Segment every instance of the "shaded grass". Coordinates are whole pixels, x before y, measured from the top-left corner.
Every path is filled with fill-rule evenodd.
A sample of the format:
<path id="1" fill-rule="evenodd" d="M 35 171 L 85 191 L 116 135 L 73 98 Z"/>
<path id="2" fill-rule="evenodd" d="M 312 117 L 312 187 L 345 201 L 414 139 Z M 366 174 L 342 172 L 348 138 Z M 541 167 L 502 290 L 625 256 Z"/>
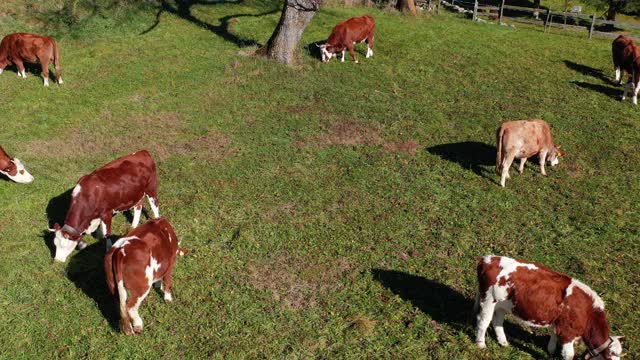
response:
<path id="1" fill-rule="evenodd" d="M 407 18 L 370 9 L 325 9 L 319 13 L 303 36 L 302 46 L 325 38 L 336 21 L 370 11 L 377 17 L 376 55 L 358 65 L 347 62 L 321 65 L 312 53 L 302 51 L 302 65 L 290 69 L 263 59 L 238 56 L 239 45 L 180 17 L 165 12 L 151 31 L 137 35 L 155 22 L 155 12 L 139 16 L 133 32 L 93 29 L 82 36 L 60 37 L 65 84 L 44 89 L 35 73 L 22 81 L 11 70 L 0 75 L 0 89 L 5 96 L 0 144 L 24 161 L 37 180 L 28 187 L 0 181 L 0 317 L 0 354 L 10 357 L 230 357 L 544 358 L 545 335 L 515 326 L 507 330 L 515 345 L 505 350 L 489 339 L 489 351 L 478 351 L 472 341 L 471 306 L 475 290 L 474 270 L 476 257 L 490 253 L 526 258 L 568 273 L 591 285 L 605 299 L 614 333 L 630 335 L 638 328 L 639 188 L 637 177 L 638 109 L 614 96 L 621 89 L 609 83 L 610 41 L 586 41 L 581 35 L 479 25 L 453 16 Z M 190 253 L 178 261 L 175 276 L 175 304 L 166 304 L 153 292 L 141 309 L 146 333 L 132 339 L 113 331 L 99 265 L 100 246 L 96 243 L 87 254 L 77 253 L 67 265 L 54 264 L 41 236 L 48 222 L 45 213 L 50 200 L 70 189 L 81 175 L 139 146 L 147 146 L 158 153 L 161 213 L 169 218 Z M 544 117 L 568 156 L 544 178 L 533 164 L 501 189 L 496 185 L 491 153 L 496 129 L 502 121 Z M 192 15 L 213 26 L 236 14 L 262 14 L 266 4 L 193 5 Z M 257 17 L 241 17 L 227 29 L 237 36 L 264 44 L 278 19 L 278 13 Z M 114 233 L 124 234 L 128 229 L 124 216 L 115 216 Z M 197 141 L 211 133 L 224 144 Z M 390 144 L 407 144 L 412 151 L 394 151 Z M 633 357 L 637 352 L 637 343 L 631 335 L 628 346 Z M 393 284 L 381 280 L 380 274 L 392 274 Z"/>

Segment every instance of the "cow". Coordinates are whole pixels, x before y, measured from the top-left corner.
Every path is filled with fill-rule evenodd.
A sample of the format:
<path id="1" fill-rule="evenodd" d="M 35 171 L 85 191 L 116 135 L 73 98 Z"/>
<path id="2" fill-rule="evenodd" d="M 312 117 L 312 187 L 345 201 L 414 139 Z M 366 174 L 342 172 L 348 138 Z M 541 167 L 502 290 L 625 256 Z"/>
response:
<path id="1" fill-rule="evenodd" d="M 55 260 L 63 263 L 76 246 L 80 250 L 86 246 L 82 239 L 84 234 L 94 233 L 100 225 L 102 232 L 102 237 L 108 238 L 111 234 L 111 227 L 112 217 L 115 213 L 133 209 L 134 213 L 132 224 L 133 229 L 139 224 L 142 207 L 142 201 L 146 195 L 155 219 L 160 216 L 157 195 L 157 182 L 156 165 L 148 151 L 142 150 L 113 161 L 87 175 L 81 177 L 71 194 L 70 206 L 62 227 L 56 223 L 51 231 L 55 232 Z"/>
<path id="2" fill-rule="evenodd" d="M 478 292 L 475 307 L 477 322 L 476 345 L 481 348 L 486 348 L 485 337 L 487 329 L 492 322 L 498 342 L 502 346 L 508 346 L 503 326 L 504 315 L 511 312 L 528 326 L 550 328 L 551 335 L 547 348 L 550 354 L 554 355 L 559 341 L 563 360 L 573 359 L 574 353 L 574 342 L 580 338 L 588 349 L 585 358 L 617 360 L 622 356 L 622 337 L 611 336 L 602 299 L 590 288 L 578 280 L 552 270 L 540 264 L 518 260 L 506 257 L 488 255 L 479 259 L 477 265 Z"/>
<path id="3" fill-rule="evenodd" d="M 0 173 L 15 182 L 24 184 L 33 182 L 34 178 L 25 168 L 22 162 L 18 158 L 13 158 L 7 154 L 5 150 L 0 146 Z"/>
<path id="4" fill-rule="evenodd" d="M 18 77 L 26 78 L 24 62 L 33 63 L 40 63 L 44 80 L 44 86 L 49 86 L 49 61 L 52 60 L 55 68 L 55 73 L 56 81 L 60 84 L 64 83 L 61 76 L 60 58 L 58 46 L 54 38 L 31 33 L 13 33 L 4 37 L 0 43 L 0 75 L 8 64 L 15 64 L 18 70 Z"/>
<path id="5" fill-rule="evenodd" d="M 632 101 L 634 105 L 637 105 L 637 97 L 640 90 L 640 50 L 632 39 L 626 36 L 620 35 L 612 42 L 612 54 L 615 71 L 615 78 L 619 85 L 622 81 L 623 72 L 627 72 L 629 78 L 623 94 L 622 100 L 626 99 L 629 90 L 633 91 Z"/>
<path id="6" fill-rule="evenodd" d="M 559 146 L 555 146 L 550 130 L 549 124 L 542 120 L 535 119 L 533 120 L 525 120 L 506 122 L 501 125 L 496 131 L 497 142 L 496 173 L 501 176 L 500 186 L 505 187 L 507 178 L 510 178 L 509 169 L 514 159 L 520 159 L 520 166 L 518 170 L 522 174 L 527 158 L 538 154 L 541 173 L 546 176 L 545 163 L 548 161 L 553 167 L 559 163 L 559 157 L 565 155 L 565 152 L 561 151 Z"/>
<path id="7" fill-rule="evenodd" d="M 105 256 L 104 261 L 105 276 L 109 290 L 113 296 L 117 298 L 120 311 L 120 327 L 122 332 L 128 335 L 133 335 L 143 331 L 143 322 L 138 313 L 139 306 L 147 296 L 154 282 L 161 281 L 161 288 L 164 293 L 164 300 L 168 302 L 173 301 L 171 290 L 171 278 L 179 250 L 179 241 L 170 223 L 164 218 L 157 218 L 148 221 L 144 224 L 134 229 L 114 243 Z"/>
<path id="8" fill-rule="evenodd" d="M 375 27 L 375 21 L 373 17 L 369 15 L 358 17 L 353 17 L 336 25 L 333 29 L 325 44 L 318 45 L 321 51 L 323 62 L 329 62 L 332 57 L 336 57 L 338 52 L 342 54 L 341 61 L 344 62 L 345 58 L 345 49 L 347 49 L 355 63 L 358 63 L 354 49 L 354 45 L 359 42 L 367 42 L 367 49 L 366 58 L 373 56 L 374 33 Z"/>

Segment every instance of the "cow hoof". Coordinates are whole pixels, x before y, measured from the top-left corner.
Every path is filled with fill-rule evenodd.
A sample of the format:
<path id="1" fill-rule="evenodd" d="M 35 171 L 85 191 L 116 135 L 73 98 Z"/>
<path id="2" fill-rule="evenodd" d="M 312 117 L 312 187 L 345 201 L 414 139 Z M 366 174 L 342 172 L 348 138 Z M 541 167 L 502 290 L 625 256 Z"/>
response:
<path id="1" fill-rule="evenodd" d="M 476 343 L 478 347 L 479 348 L 481 349 L 485 349 L 486 348 L 486 344 L 483 342 L 481 343 Z"/>
<path id="2" fill-rule="evenodd" d="M 508 341 L 500 342 L 499 340 L 499 345 L 503 347 L 507 347 L 509 346 L 509 342 Z"/>
<path id="3" fill-rule="evenodd" d="M 143 332 L 143 327 L 141 326 L 135 326 L 134 325 L 133 330 L 135 333 L 135 334 L 139 334 Z"/>
<path id="4" fill-rule="evenodd" d="M 58 80 L 58 84 L 63 84 L 64 83 L 62 79 L 61 78 Z"/>
<path id="5" fill-rule="evenodd" d="M 356 59 L 355 64 L 359 64 L 359 60 L 358 62 Z"/>
<path id="6" fill-rule="evenodd" d="M 165 294 L 164 297 L 164 301 L 167 302 L 171 302 L 169 303 L 173 302 L 173 299 L 171 294 Z"/>

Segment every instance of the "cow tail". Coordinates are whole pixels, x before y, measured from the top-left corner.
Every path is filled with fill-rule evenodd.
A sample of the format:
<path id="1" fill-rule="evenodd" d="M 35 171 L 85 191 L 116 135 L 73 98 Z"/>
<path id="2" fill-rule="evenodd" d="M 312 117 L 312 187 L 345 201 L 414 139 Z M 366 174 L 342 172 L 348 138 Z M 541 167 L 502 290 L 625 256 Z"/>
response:
<path id="1" fill-rule="evenodd" d="M 496 138 L 497 144 L 496 166 L 496 171 L 498 175 L 501 175 L 502 153 L 502 139 L 504 132 L 504 130 L 501 126 L 498 130 L 496 135 L 497 139 Z"/>
<path id="2" fill-rule="evenodd" d="M 53 55 L 53 61 L 55 70 L 56 80 L 59 84 L 61 77 L 61 73 L 60 60 L 59 49 L 57 43 L 55 39 L 52 39 L 53 49 L 54 54 Z"/>
<path id="3" fill-rule="evenodd" d="M 120 327 L 122 332 L 128 334 L 133 333 L 131 322 L 131 319 L 126 308 L 127 296 L 126 288 L 124 286 L 122 271 L 122 265 L 124 258 L 116 248 L 115 248 L 107 254 L 105 262 L 105 272 L 110 292 L 115 295 L 117 290 L 117 297 L 119 305 L 120 319 Z"/>

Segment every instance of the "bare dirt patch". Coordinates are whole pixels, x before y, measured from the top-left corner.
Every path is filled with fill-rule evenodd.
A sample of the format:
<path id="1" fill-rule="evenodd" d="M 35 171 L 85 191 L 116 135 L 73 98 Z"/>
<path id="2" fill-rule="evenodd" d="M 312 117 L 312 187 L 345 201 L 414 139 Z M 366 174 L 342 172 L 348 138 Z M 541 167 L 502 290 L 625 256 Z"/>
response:
<path id="1" fill-rule="evenodd" d="M 80 128 L 74 128 L 59 134 L 56 138 L 45 140 L 33 140 L 23 144 L 27 151 L 36 156 L 53 156 L 65 158 L 74 158 L 79 154 L 95 155 L 110 154 L 124 154 L 142 149 L 148 149 L 156 159 L 164 160 L 172 156 L 187 156 L 195 159 L 215 161 L 222 160 L 235 154 L 236 150 L 231 147 L 229 138 L 220 132 L 212 131 L 202 136 L 190 136 L 177 112 L 161 112 L 124 119 L 116 118 L 111 112 L 105 111 L 100 116 L 102 125 L 90 130 L 86 127 Z"/>
<path id="2" fill-rule="evenodd" d="M 354 270 L 346 258 L 340 258 L 327 264 L 310 264 L 307 259 L 296 257 L 289 257 L 282 255 L 276 258 L 256 264 L 252 264 L 247 267 L 247 275 L 249 282 L 258 290 L 270 290 L 274 300 L 280 303 L 283 307 L 298 310 L 316 306 L 319 297 L 331 291 L 342 287 L 340 280 Z"/>
<path id="3" fill-rule="evenodd" d="M 338 120 L 333 122 L 326 127 L 323 134 L 304 139 L 298 138 L 294 139 L 293 145 L 297 147 L 312 146 L 318 146 L 322 147 L 327 146 L 341 145 L 348 146 L 381 146 L 384 151 L 404 153 L 411 155 L 415 155 L 419 144 L 414 140 L 407 140 L 391 142 L 385 140 L 381 133 L 380 128 L 374 124 L 367 124 L 351 119 L 347 120 Z"/>

